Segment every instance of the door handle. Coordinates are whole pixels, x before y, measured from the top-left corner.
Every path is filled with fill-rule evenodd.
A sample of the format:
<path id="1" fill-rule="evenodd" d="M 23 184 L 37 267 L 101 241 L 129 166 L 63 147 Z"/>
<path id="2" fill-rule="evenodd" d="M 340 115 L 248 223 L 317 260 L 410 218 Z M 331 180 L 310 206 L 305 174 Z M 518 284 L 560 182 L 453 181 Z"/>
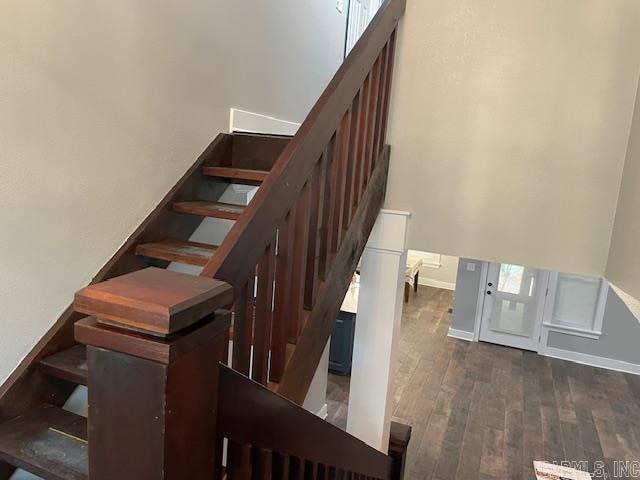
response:
<path id="1" fill-rule="evenodd" d="M 493 293 L 489 290 L 485 293 L 487 293 L 487 295 L 491 295 Z"/>

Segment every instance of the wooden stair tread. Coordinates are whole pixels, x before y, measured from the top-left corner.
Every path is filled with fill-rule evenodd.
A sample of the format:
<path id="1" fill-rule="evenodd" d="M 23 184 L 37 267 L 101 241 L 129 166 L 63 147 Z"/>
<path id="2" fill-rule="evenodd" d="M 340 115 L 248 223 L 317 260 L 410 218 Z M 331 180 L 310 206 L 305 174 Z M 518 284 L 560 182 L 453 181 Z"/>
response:
<path id="1" fill-rule="evenodd" d="M 244 180 L 258 182 L 263 182 L 269 173 L 268 171 L 262 170 L 246 169 L 233 167 L 205 166 L 203 169 L 203 174 L 208 176 L 226 178 L 236 180 Z"/>
<path id="2" fill-rule="evenodd" d="M 44 372 L 55 377 L 78 384 L 86 385 L 88 372 L 86 354 L 86 346 L 78 344 L 70 348 L 61 351 L 45 358 L 40 363 L 40 369 Z"/>
<path id="3" fill-rule="evenodd" d="M 237 220 L 244 210 L 245 206 L 220 202 L 198 201 L 187 201 L 183 202 L 177 202 L 173 204 L 173 210 L 179 213 L 184 213 L 209 217 L 219 218 L 233 220 Z"/>
<path id="4" fill-rule="evenodd" d="M 218 246 L 196 242 L 179 240 L 168 238 L 161 241 L 141 244 L 136 247 L 136 254 L 139 255 L 172 262 L 174 261 L 187 264 L 199 266 L 205 266 L 212 257 Z"/>
<path id="5" fill-rule="evenodd" d="M 87 423 L 85 418 L 48 404 L 44 404 L 18 417 L 0 425 L 0 459 L 10 464 L 48 480 L 83 480 L 88 479 Z"/>

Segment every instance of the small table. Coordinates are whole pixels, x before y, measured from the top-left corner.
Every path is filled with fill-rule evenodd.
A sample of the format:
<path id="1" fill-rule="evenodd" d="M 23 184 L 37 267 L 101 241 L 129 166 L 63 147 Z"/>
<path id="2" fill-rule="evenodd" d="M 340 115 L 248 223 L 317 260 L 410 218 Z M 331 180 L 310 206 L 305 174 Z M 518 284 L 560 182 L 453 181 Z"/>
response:
<path id="1" fill-rule="evenodd" d="M 418 286 L 418 282 L 420 270 L 423 264 L 422 259 L 415 257 L 408 257 L 405 276 L 404 302 L 407 303 L 409 299 L 409 291 L 413 285 L 414 293 L 417 292 Z"/>

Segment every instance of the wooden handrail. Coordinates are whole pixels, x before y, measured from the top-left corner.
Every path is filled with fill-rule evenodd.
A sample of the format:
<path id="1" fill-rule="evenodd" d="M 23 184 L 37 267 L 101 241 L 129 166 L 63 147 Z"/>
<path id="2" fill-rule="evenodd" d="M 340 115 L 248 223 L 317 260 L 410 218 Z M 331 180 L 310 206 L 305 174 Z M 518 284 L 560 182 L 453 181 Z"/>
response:
<path id="1" fill-rule="evenodd" d="M 284 455 L 288 456 L 290 469 L 292 461 L 302 465 L 306 463 L 312 466 L 363 475 L 368 478 L 389 479 L 392 471 L 392 459 L 345 432 L 224 365 L 220 365 L 218 404 L 218 436 L 227 438 L 236 445 L 247 445 L 270 457 L 271 462 L 263 462 L 268 465 L 281 460 Z M 262 475 L 255 475 L 251 478 L 272 478 L 270 470 Z M 277 478 L 299 478 L 285 473 Z M 254 462 L 254 468 L 261 470 L 260 462 Z M 228 469 L 237 468 L 237 464 L 228 465 Z M 231 475 L 236 478 L 241 476 L 232 471 Z M 279 466 L 283 470 L 288 470 L 287 466 Z"/>
<path id="2" fill-rule="evenodd" d="M 393 70 L 397 23 L 404 11 L 406 0 L 387 0 L 383 5 L 310 112 L 296 134 L 281 154 L 253 199 L 236 222 L 200 275 L 229 282 L 234 288 L 234 337 L 232 367 L 264 385 L 275 382 L 279 393 L 298 403 L 302 403 L 333 326 L 338 309 L 384 198 L 388 164 L 388 151 L 384 151 L 387 120 Z"/>
<path id="3" fill-rule="evenodd" d="M 303 402 L 331 331 L 341 302 L 384 198 L 388 167 L 389 153 L 384 148 L 394 60 L 396 30 L 407 0 L 386 0 L 362 36 L 314 106 L 294 137 L 285 148 L 251 202 L 236 222 L 200 275 L 226 281 L 234 287 L 234 323 L 232 367 L 264 385 L 271 384 L 282 395 L 298 404 Z"/>
<path id="4" fill-rule="evenodd" d="M 405 9 L 406 0 L 386 0 L 363 35 L 343 63 L 291 141 L 281 155 L 249 206 L 234 225 L 215 255 L 203 270 L 202 275 L 218 278 L 236 286 L 242 285 L 258 263 L 265 247 L 270 244 L 280 223 L 294 205 L 324 151 L 359 92 L 381 52 L 393 39 L 397 24 Z M 384 140 L 383 135 L 378 135 L 378 150 Z M 382 120 L 386 123 L 386 107 Z"/>

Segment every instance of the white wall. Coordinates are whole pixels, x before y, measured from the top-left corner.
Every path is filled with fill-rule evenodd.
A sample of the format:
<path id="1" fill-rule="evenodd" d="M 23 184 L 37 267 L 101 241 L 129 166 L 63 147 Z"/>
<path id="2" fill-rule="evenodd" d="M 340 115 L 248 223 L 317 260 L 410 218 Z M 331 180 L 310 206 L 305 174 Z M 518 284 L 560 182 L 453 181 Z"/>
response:
<path id="1" fill-rule="evenodd" d="M 445 255 L 441 255 L 440 267 L 434 267 L 425 265 L 420 269 L 419 284 L 440 288 L 454 290 L 455 288 L 457 273 L 459 259 L 456 257 Z"/>
<path id="2" fill-rule="evenodd" d="M 635 113 L 628 145 L 626 160 L 623 172 L 623 179 L 619 197 L 607 267 L 606 276 L 610 281 L 625 292 L 635 297 L 636 301 L 640 298 L 640 253 L 639 249 L 640 241 L 640 85 L 639 83 L 635 106 Z M 638 312 L 638 305 L 627 301 L 628 305 Z M 622 298 L 626 298 L 623 293 Z"/>
<path id="3" fill-rule="evenodd" d="M 409 0 L 398 39 L 397 62 L 393 88 L 389 142 L 393 147 L 386 205 L 412 211 L 408 247 L 467 257 L 529 265 L 555 270 L 598 275 L 604 274 L 640 67 L 640 3 L 636 0 L 539 0 L 527 3 L 508 0 Z"/>
<path id="4" fill-rule="evenodd" d="M 40 1 L 5 0 L 0 3 L 0 153 L 0 294 L 2 334 L 0 341 L 0 382 L 5 378 L 72 300 L 73 292 L 85 285 L 216 135 L 226 128 L 229 108 L 233 106 L 293 121 L 301 121 L 342 60 L 346 15 L 337 13 L 334 3 L 309 0 L 278 0 L 271 2 L 236 2 L 184 0 L 86 2 L 77 0 Z"/>
<path id="5" fill-rule="evenodd" d="M 328 343 L 324 351 L 313 378 L 303 404 L 304 408 L 324 419 L 327 415 L 327 391 L 329 367 L 329 356 L 330 348 Z"/>

